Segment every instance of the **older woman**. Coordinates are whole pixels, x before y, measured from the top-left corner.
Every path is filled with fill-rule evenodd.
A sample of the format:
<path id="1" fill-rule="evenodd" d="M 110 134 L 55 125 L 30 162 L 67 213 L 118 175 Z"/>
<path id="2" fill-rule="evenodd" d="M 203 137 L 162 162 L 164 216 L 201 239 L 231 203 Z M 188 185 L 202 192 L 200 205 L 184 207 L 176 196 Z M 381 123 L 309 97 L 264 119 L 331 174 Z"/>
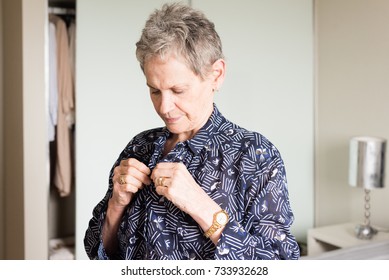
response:
<path id="1" fill-rule="evenodd" d="M 299 249 L 290 229 L 294 217 L 289 203 L 284 164 L 278 151 L 271 142 L 259 133 L 249 131 L 227 120 L 219 111 L 214 103 L 214 94 L 221 86 L 225 77 L 226 68 L 220 40 L 213 25 L 201 12 L 180 4 L 167 4 L 150 15 L 137 46 L 136 54 L 144 73 L 154 108 L 167 126 L 145 131 L 134 137 L 121 153 L 110 172 L 108 192 L 94 210 L 84 240 L 86 251 L 90 259 L 298 259 Z"/>

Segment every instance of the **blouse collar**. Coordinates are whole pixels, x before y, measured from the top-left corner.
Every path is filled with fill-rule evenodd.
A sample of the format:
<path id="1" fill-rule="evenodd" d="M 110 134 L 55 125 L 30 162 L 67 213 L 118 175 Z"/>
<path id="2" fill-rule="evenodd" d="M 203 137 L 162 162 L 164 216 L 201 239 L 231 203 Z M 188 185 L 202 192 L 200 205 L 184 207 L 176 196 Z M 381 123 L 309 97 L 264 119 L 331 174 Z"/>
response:
<path id="1" fill-rule="evenodd" d="M 206 148 L 207 150 L 210 146 L 211 140 L 214 136 L 214 135 L 218 130 L 218 128 L 225 120 L 221 113 L 219 111 L 214 103 L 214 108 L 212 113 L 205 125 L 198 131 L 194 137 L 186 141 L 188 145 L 192 152 L 196 155 L 200 153 L 202 149 Z"/>

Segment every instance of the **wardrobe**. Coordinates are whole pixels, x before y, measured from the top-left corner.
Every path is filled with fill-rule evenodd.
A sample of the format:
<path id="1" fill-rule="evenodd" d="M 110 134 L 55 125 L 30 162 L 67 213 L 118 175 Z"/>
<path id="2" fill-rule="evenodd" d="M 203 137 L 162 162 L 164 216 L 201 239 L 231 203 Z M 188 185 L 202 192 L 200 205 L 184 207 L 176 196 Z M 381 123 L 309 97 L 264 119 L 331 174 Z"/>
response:
<path id="1" fill-rule="evenodd" d="M 55 176 L 55 165 L 59 162 L 57 154 L 57 123 L 50 128 L 52 107 L 48 106 L 52 101 L 49 97 L 50 74 L 53 68 L 50 64 L 49 23 L 54 14 L 65 22 L 66 31 L 71 25 L 74 31 L 76 1 L 67 0 L 39 0 L 35 1 L 23 0 L 3 0 L 2 4 L 3 38 L 3 94 L 4 126 L 2 133 L 4 144 L 4 198 L 1 202 L 2 210 L 1 242 L 0 253 L 1 258 L 8 259 L 74 259 L 75 213 L 75 186 L 73 178 L 71 184 L 58 184 L 60 176 Z M 75 123 L 68 131 L 75 132 Z M 73 161 L 71 177 L 75 176 Z M 75 142 L 69 134 L 69 144 Z M 59 186 L 64 186 L 68 189 L 60 191 Z M 70 145 L 73 153 L 74 144 Z"/>
<path id="2" fill-rule="evenodd" d="M 49 212 L 48 222 L 49 226 L 49 259 L 75 259 L 75 254 L 74 250 L 75 242 L 75 129 L 75 114 L 76 102 L 75 98 L 76 30 L 76 1 L 58 1 L 49 0 L 48 5 L 48 37 L 49 41 L 48 56 L 48 80 L 49 84 L 48 97 L 48 126 L 50 185 Z"/>

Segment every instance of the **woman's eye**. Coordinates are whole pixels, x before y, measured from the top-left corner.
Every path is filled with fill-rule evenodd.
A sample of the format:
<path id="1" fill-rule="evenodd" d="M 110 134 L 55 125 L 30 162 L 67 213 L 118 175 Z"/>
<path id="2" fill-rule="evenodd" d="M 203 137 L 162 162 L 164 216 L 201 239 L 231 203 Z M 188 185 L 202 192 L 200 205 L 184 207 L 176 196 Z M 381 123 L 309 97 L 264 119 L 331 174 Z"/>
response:
<path id="1" fill-rule="evenodd" d="M 158 94 L 161 92 L 158 90 L 150 90 L 150 93 L 153 94 Z"/>

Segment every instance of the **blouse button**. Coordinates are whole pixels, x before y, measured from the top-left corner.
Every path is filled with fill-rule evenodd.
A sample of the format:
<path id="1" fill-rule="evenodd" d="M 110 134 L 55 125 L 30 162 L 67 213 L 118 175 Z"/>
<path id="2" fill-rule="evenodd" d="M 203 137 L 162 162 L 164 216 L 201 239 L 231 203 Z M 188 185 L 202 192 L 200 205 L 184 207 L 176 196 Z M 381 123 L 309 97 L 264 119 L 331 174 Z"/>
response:
<path id="1" fill-rule="evenodd" d="M 266 149 L 262 149 L 258 148 L 257 150 L 256 148 L 256 154 L 258 155 L 267 154 L 267 153 Z"/>

